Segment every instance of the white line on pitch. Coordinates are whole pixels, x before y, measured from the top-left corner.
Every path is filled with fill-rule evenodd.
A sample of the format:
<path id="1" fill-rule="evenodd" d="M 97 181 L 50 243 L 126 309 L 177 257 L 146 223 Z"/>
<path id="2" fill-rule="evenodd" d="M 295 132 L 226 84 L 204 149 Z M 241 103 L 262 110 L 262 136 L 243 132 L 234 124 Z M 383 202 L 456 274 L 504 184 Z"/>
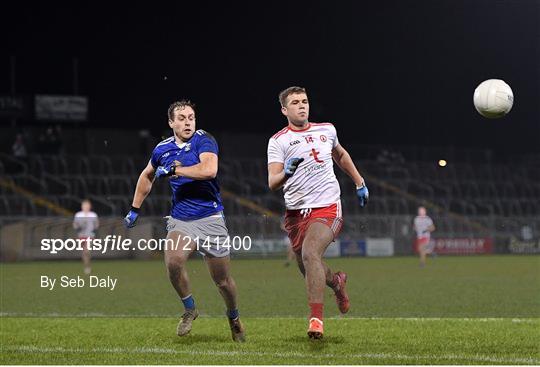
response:
<path id="1" fill-rule="evenodd" d="M 530 318 L 478 317 L 450 317 L 446 318 L 442 317 L 367 317 L 345 316 L 332 316 L 325 319 L 340 320 L 372 320 L 376 321 L 393 320 L 418 322 L 441 321 L 455 321 L 478 322 L 491 322 L 510 321 L 516 323 L 529 323 L 539 321 L 540 319 L 532 317 Z M 94 313 L 78 313 L 74 314 L 56 313 L 28 313 L 6 312 L 1 312 L 0 317 L 38 317 L 51 318 L 55 317 L 62 318 L 176 318 L 180 317 L 180 314 L 116 314 Z M 299 319 L 304 320 L 306 317 L 293 316 L 289 315 L 278 315 L 274 316 L 253 316 L 245 316 L 245 318 L 252 319 L 268 320 L 277 319 Z M 222 318 L 226 316 L 223 316 L 199 314 L 203 318 Z"/>
<path id="2" fill-rule="evenodd" d="M 113 353 L 136 354 L 175 354 L 196 355 L 219 356 L 264 356 L 279 357 L 316 358 L 327 358 L 378 359 L 385 360 L 390 359 L 419 360 L 448 360 L 453 361 L 457 360 L 495 363 L 499 364 L 504 363 L 539 364 L 540 360 L 529 358 L 503 358 L 479 355 L 474 355 L 470 356 L 453 354 L 425 355 L 410 355 L 387 353 L 360 353 L 345 355 L 347 354 L 318 354 L 312 353 L 308 354 L 299 352 L 278 352 L 274 353 L 270 352 L 248 351 L 222 351 L 208 350 L 204 351 L 186 350 L 179 350 L 167 348 L 148 347 L 138 348 L 91 348 L 87 349 L 81 348 L 43 347 L 26 346 L 22 345 L 20 346 L 5 346 L 2 350 L 24 353 L 73 353 L 77 354 L 86 353 Z"/>

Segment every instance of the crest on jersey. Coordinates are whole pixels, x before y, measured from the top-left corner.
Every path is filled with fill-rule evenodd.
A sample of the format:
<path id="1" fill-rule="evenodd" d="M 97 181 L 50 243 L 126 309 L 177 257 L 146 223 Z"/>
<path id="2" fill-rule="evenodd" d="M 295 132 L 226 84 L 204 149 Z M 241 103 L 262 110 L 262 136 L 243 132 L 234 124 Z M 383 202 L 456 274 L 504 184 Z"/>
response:
<path id="1" fill-rule="evenodd" d="M 326 142 L 327 141 L 327 137 L 325 135 L 321 135 L 320 138 L 320 139 L 322 142 Z"/>

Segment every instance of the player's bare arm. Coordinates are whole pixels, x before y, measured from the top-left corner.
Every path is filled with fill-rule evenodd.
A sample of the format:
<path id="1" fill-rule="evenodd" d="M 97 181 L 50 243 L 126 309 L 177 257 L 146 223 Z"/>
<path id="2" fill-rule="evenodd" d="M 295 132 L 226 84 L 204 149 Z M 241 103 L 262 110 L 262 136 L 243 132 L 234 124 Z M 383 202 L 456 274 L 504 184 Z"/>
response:
<path id="1" fill-rule="evenodd" d="M 268 165 L 268 171 L 269 173 L 268 178 L 268 182 L 269 188 L 273 191 L 275 191 L 283 187 L 283 186 L 287 180 L 287 176 L 285 175 L 284 168 L 284 163 L 274 162 Z"/>
<path id="2" fill-rule="evenodd" d="M 294 175 L 299 166 L 304 160 L 304 158 L 293 157 L 287 160 L 286 164 L 278 162 L 271 162 L 269 166 L 269 183 L 270 189 L 275 190 L 281 188 L 284 184 L 287 179 Z M 279 165 L 272 170 L 271 171 L 270 166 L 276 164 Z M 282 173 L 280 173 L 279 169 L 282 169 Z M 276 187 L 276 189 L 272 189 L 272 187 Z"/>
<path id="3" fill-rule="evenodd" d="M 332 149 L 332 155 L 333 159 L 343 172 L 344 172 L 352 179 L 355 184 L 357 188 L 364 186 L 365 184 L 364 180 L 357 169 L 349 153 L 339 144 Z"/>
<path id="4" fill-rule="evenodd" d="M 149 162 L 140 175 L 137 183 L 133 200 L 132 207 L 136 208 L 140 208 L 144 200 L 147 196 L 150 193 L 155 175 L 155 170 L 151 163 Z"/>
<path id="5" fill-rule="evenodd" d="M 204 152 L 199 155 L 200 163 L 188 167 L 184 167 L 178 164 L 175 169 L 175 175 L 184 177 L 196 180 L 206 180 L 213 179 L 216 177 L 218 170 L 218 157 L 216 154 L 209 152 Z"/>

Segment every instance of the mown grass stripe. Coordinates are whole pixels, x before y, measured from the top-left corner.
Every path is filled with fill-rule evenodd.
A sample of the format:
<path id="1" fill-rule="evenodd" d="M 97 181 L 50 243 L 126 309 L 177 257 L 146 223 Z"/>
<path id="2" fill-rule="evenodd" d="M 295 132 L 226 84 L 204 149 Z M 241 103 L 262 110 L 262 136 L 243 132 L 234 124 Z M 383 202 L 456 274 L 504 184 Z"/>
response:
<path id="1" fill-rule="evenodd" d="M 363 359 L 375 359 L 386 360 L 390 359 L 413 360 L 427 360 L 431 361 L 438 360 L 461 361 L 490 362 L 488 363 L 506 364 L 510 363 L 517 364 L 539 364 L 540 360 L 531 358 L 502 358 L 490 356 L 478 355 L 443 354 L 433 355 L 409 355 L 394 353 L 366 353 L 344 354 L 333 354 L 329 353 L 321 354 L 309 354 L 298 352 L 282 352 L 242 351 L 190 350 L 179 350 L 167 348 L 150 347 L 138 348 L 91 348 L 87 349 L 81 348 L 41 347 L 21 345 L 17 346 L 8 346 L 1 348 L 5 351 L 21 353 L 68 353 L 72 354 L 91 353 L 107 353 L 111 354 L 115 353 L 128 354 L 165 354 L 219 356 L 258 356 L 262 357 L 267 356 L 281 358 L 285 357 L 308 358 L 316 358 L 335 359 L 340 358 Z"/>

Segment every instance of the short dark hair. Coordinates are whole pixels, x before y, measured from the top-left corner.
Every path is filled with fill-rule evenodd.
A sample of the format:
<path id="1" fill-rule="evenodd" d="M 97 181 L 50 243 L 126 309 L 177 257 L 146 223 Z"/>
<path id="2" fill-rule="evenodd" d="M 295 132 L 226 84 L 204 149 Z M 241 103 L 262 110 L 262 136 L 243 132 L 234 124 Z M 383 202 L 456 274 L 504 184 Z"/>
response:
<path id="1" fill-rule="evenodd" d="M 168 111 L 168 116 L 169 120 L 174 120 L 174 112 L 176 108 L 178 108 L 191 107 L 195 112 L 195 104 L 189 100 L 185 99 L 182 99 L 182 100 L 174 102 L 169 106 Z"/>
<path id="2" fill-rule="evenodd" d="M 307 93 L 305 88 L 297 86 L 292 86 L 284 90 L 279 93 L 279 101 L 281 105 L 281 106 L 285 106 L 287 101 L 287 97 L 290 95 L 294 94 Z"/>

